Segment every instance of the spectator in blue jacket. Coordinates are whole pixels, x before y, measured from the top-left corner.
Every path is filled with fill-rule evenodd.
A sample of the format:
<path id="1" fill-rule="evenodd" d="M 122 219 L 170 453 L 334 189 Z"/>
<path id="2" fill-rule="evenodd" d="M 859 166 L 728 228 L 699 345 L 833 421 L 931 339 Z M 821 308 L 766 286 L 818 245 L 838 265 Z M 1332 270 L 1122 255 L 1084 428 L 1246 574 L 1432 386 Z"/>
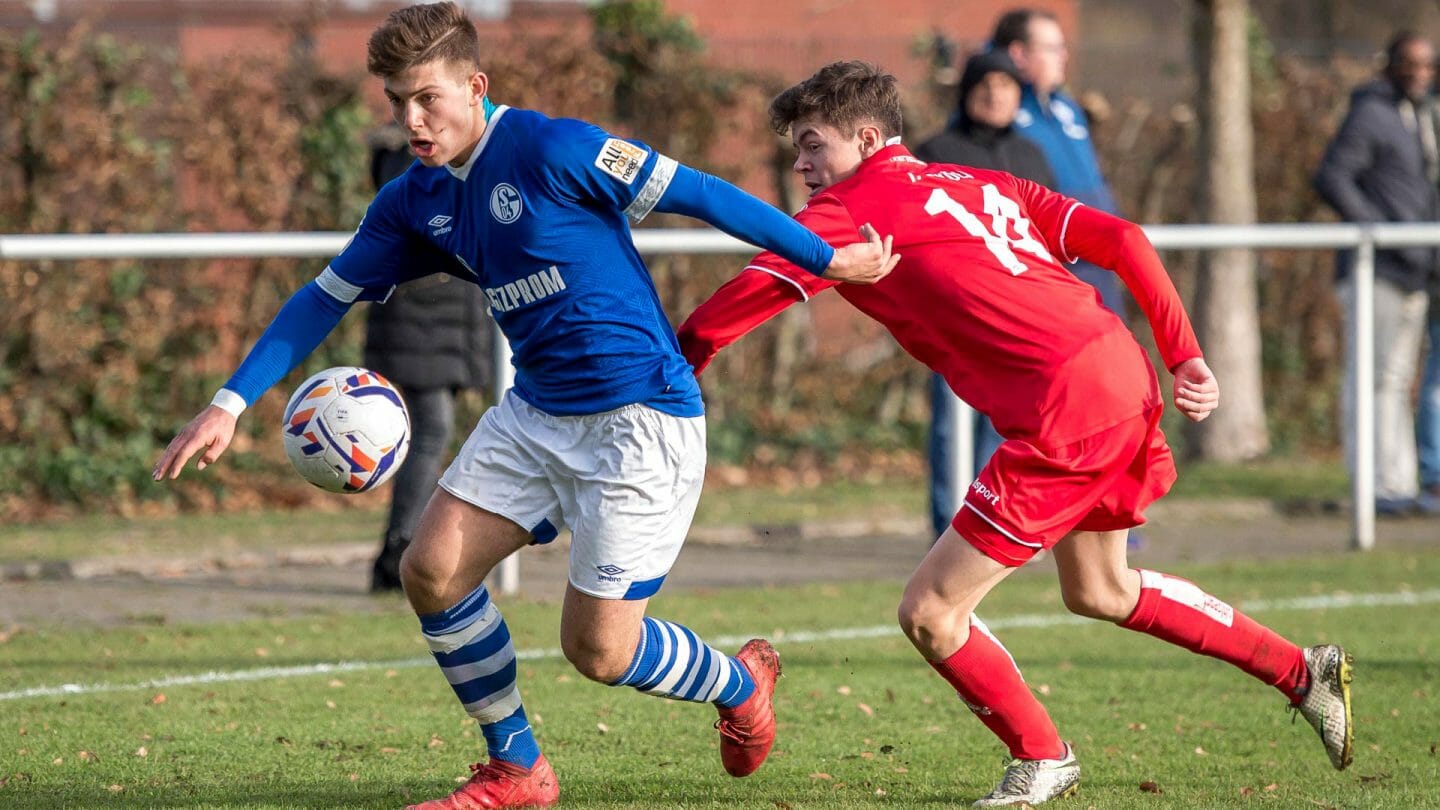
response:
<path id="1" fill-rule="evenodd" d="M 1007 52 L 1023 78 L 1021 102 L 1014 126 L 1018 132 L 1038 144 L 1055 176 L 1055 191 L 1112 215 L 1118 213 L 1111 191 L 1104 178 L 1091 140 L 1087 116 L 1076 101 L 1061 90 L 1066 77 L 1068 54 L 1065 37 L 1056 16 L 1047 11 L 1020 7 L 1002 15 L 992 36 L 992 49 Z M 1106 307 L 1124 318 L 1125 308 L 1121 285 L 1115 274 L 1081 260 L 1069 267 L 1075 275 L 1098 290 Z"/>

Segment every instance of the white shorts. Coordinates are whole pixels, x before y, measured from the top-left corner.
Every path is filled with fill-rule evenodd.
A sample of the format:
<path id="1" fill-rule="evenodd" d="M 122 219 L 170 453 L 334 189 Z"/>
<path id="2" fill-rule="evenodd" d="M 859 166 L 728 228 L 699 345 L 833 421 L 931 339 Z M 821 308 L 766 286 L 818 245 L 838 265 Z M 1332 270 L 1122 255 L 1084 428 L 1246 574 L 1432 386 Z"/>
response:
<path id="1" fill-rule="evenodd" d="M 573 536 L 569 560 L 569 581 L 578 591 L 603 599 L 642 599 L 658 591 L 682 547 L 699 500 L 706 462 L 706 430 L 704 417 L 676 417 L 639 404 L 590 416 L 556 416 L 540 411 L 510 392 L 484 415 L 438 484 L 455 497 L 510 520 L 533 533 L 536 543 L 552 542 L 561 527 L 570 527 Z"/>

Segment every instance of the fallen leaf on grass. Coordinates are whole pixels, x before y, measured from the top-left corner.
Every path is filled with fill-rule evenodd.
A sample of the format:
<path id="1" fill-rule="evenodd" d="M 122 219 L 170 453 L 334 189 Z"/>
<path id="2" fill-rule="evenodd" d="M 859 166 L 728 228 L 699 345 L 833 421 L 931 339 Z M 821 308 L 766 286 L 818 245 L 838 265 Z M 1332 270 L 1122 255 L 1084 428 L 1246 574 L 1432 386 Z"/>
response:
<path id="1" fill-rule="evenodd" d="M 1162 788 L 1154 781 L 1144 781 L 1139 784 L 1139 791 L 1154 794 L 1162 794 L 1163 792 Z"/>
<path id="2" fill-rule="evenodd" d="M 834 778 L 830 774 L 821 772 L 814 772 L 808 776 L 813 780 L 830 780 Z"/>
<path id="3" fill-rule="evenodd" d="M 865 703 L 862 702 L 857 704 L 858 709 L 867 716 L 872 717 L 874 716 L 874 709 Z"/>
<path id="4" fill-rule="evenodd" d="M 93 752 L 82 750 L 77 753 L 77 757 L 83 761 L 98 761 L 98 758 Z"/>
<path id="5" fill-rule="evenodd" d="M 1206 751 L 1202 747 L 1198 746 L 1194 750 L 1195 755 L 1204 756 L 1208 755 Z"/>
<path id="6" fill-rule="evenodd" d="M 111 792 L 117 793 L 121 792 L 125 789 L 122 785 L 118 784 L 110 784 L 107 789 Z"/>
<path id="7" fill-rule="evenodd" d="M 148 750 L 145 746 L 141 746 L 134 752 L 134 756 L 143 758 L 148 756 Z"/>
<path id="8" fill-rule="evenodd" d="M 841 695 L 846 696 L 850 695 L 852 691 L 850 687 L 842 685 L 842 686 L 837 687 L 836 692 Z"/>
<path id="9" fill-rule="evenodd" d="M 601 734 L 605 734 L 610 731 L 609 727 L 605 723 L 601 722 L 597 724 L 597 731 Z"/>
<path id="10" fill-rule="evenodd" d="M 168 700 L 164 693 L 157 693 L 150 699 L 149 703 L 152 705 L 159 705 L 164 703 Z"/>

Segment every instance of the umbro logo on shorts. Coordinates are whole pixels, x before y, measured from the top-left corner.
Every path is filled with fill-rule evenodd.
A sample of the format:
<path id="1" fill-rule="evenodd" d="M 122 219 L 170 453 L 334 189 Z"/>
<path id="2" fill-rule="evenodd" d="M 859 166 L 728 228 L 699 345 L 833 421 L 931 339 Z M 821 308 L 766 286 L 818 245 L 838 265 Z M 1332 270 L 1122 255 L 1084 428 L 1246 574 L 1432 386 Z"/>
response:
<path id="1" fill-rule="evenodd" d="M 625 572 L 625 569 L 619 567 L 612 564 L 595 566 L 598 572 L 613 577 Z"/>

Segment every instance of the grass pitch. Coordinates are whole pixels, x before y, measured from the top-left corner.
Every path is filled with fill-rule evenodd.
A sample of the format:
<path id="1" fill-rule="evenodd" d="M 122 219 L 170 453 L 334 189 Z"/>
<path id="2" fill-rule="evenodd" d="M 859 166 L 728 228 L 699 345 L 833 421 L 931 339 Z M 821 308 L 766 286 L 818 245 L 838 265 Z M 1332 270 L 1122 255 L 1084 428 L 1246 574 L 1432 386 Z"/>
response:
<path id="1" fill-rule="evenodd" d="M 357 618 L 341 615 L 202 626 L 97 630 L 50 627 L 0 633 L 0 803 L 4 808 L 190 808 L 394 807 L 447 793 L 481 751 L 481 739 L 426 656 L 414 621 L 397 599 L 393 616 Z M 1175 569 L 1302 644 L 1336 640 L 1355 653 L 1356 758 L 1350 771 L 1333 772 L 1313 731 L 1284 712 L 1280 695 L 1225 665 L 1110 626 L 1067 619 L 1051 575 L 1022 573 L 1001 586 L 981 611 L 1010 649 L 1082 760 L 1081 794 L 1058 807 L 1432 807 L 1440 805 L 1440 630 L 1436 626 L 1440 552 L 1334 556 L 1271 564 Z M 554 653 L 558 607 L 552 604 L 504 603 L 522 660 L 522 688 L 543 748 L 561 776 L 563 807 L 920 808 L 965 804 L 989 790 L 1000 776 L 1004 751 L 892 628 L 899 582 L 659 596 L 651 611 L 733 646 L 753 633 L 775 637 L 786 671 L 776 694 L 781 736 L 768 764 L 748 780 L 730 779 L 719 766 L 712 708 L 660 700 L 587 682 Z M 319 662 L 350 662 L 350 667 L 317 673 Z M 1368 601 L 1337 598 L 1346 593 L 1381 595 Z"/>

